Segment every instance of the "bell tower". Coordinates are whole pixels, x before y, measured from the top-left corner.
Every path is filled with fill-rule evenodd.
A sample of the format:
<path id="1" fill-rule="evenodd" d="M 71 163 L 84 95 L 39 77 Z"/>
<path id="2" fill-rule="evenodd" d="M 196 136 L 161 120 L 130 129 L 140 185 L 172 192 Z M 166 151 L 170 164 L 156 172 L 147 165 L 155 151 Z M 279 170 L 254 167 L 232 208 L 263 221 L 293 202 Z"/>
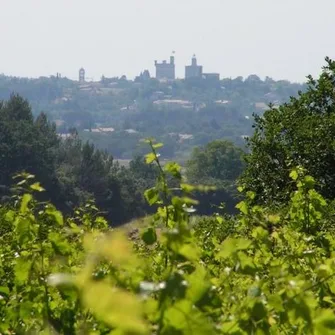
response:
<path id="1" fill-rule="evenodd" d="M 80 83 L 84 83 L 85 81 L 85 70 L 84 68 L 80 68 L 79 73 L 79 81 Z"/>

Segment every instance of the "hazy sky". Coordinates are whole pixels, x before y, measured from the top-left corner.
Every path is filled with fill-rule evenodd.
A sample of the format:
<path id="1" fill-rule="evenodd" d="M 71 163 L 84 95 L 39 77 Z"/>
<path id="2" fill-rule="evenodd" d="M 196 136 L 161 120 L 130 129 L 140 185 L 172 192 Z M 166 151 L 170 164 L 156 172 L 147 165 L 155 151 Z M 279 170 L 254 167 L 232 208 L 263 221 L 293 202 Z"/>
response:
<path id="1" fill-rule="evenodd" d="M 191 57 L 195 52 L 205 72 L 220 72 L 222 77 L 246 76 L 250 74 L 257 74 L 262 77 L 267 75 L 276 79 L 286 79 L 303 82 L 307 74 L 317 75 L 324 64 L 325 55 L 335 59 L 335 0 L 93 0 L 0 0 L 0 72 L 9 75 L 36 77 L 43 75 L 47 76 L 59 72 L 64 76 L 77 79 L 79 67 L 83 66 L 86 70 L 87 76 L 98 80 L 102 74 L 106 76 L 120 76 L 125 73 L 130 79 L 144 69 L 149 69 L 154 75 L 154 60 L 168 59 L 173 49 L 176 53 L 177 75 L 183 77 L 185 64 L 190 62 Z"/>

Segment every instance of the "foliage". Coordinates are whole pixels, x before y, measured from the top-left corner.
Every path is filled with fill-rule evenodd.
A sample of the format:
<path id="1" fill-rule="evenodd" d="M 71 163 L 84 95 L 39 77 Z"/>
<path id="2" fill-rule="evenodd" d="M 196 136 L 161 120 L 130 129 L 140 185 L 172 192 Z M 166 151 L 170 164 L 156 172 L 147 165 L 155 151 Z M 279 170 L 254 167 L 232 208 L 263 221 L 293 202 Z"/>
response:
<path id="1" fill-rule="evenodd" d="M 0 185 L 2 185 L 2 190 L 0 190 L 0 197 L 7 194 L 11 183 L 12 176 L 18 172 L 29 171 L 34 174 L 38 175 L 40 182 L 51 191 L 51 188 L 57 192 L 57 183 L 55 183 L 55 154 L 59 141 L 55 131 L 55 126 L 48 122 L 45 114 L 42 114 L 34 121 L 30 107 L 27 101 L 16 95 L 12 95 L 10 99 L 6 102 L 0 102 Z"/>
<path id="2" fill-rule="evenodd" d="M 49 122 L 45 114 L 41 114 L 34 120 L 31 109 L 27 101 L 18 96 L 12 96 L 9 100 L 2 103 L 0 110 L 0 128 L 2 141 L 0 145 L 0 156 L 5 158 L 0 161 L 0 196 L 5 201 L 12 193 L 12 175 L 30 170 L 48 191 L 38 195 L 38 201 L 50 201 L 66 215 L 73 213 L 73 209 L 93 199 L 98 207 L 111 224 L 120 225 L 134 218 L 152 213 L 154 209 L 149 207 L 146 203 L 143 194 L 146 189 L 153 187 L 159 170 L 152 166 L 148 166 L 140 156 L 134 158 L 127 167 L 120 166 L 114 158 L 105 151 L 99 150 L 91 143 L 82 141 L 75 129 L 71 130 L 70 136 L 61 141 L 57 135 L 55 126 Z M 207 167 L 212 175 L 204 176 L 196 175 L 197 159 L 204 159 L 195 155 L 187 168 L 189 177 L 196 179 L 203 184 L 224 182 L 224 190 L 208 193 L 204 198 L 198 193 L 197 198 L 202 201 L 198 209 L 201 214 L 208 214 L 213 212 L 212 204 L 218 205 L 223 201 L 227 202 L 227 207 L 231 213 L 234 207 L 234 202 L 230 195 L 234 179 L 242 165 L 239 158 L 241 151 L 228 143 L 221 146 L 219 141 L 208 145 L 206 153 L 208 153 Z M 221 151 L 221 160 L 217 162 L 214 169 L 209 168 Z M 221 176 L 213 175 L 214 170 L 220 171 Z M 218 178 L 228 178 L 229 185 L 224 181 Z M 165 146 L 159 149 L 164 153 Z"/>
<path id="3" fill-rule="evenodd" d="M 231 142 L 219 140 L 215 140 L 204 147 L 199 147 L 195 148 L 187 164 L 187 176 L 190 182 L 198 182 L 210 184 L 210 183 L 222 181 L 223 182 L 234 182 L 240 175 L 243 172 L 244 166 L 242 158 L 243 156 L 243 151 L 239 148 L 235 147 Z"/>
<path id="4" fill-rule="evenodd" d="M 38 201 L 51 201 L 67 215 L 72 213 L 74 208 L 94 199 L 99 208 L 113 225 L 118 225 L 151 211 L 145 204 L 143 192 L 149 185 L 148 172 L 141 175 L 141 166 L 134 161 L 132 168 L 127 169 L 118 165 L 110 154 L 104 151 L 98 150 L 90 143 L 85 143 L 80 140 L 76 131 L 72 130 L 70 136 L 64 140 L 60 140 L 57 134 L 55 125 L 48 121 L 46 114 L 42 113 L 34 120 L 31 108 L 28 102 L 18 95 L 12 95 L 8 101 L 0 102 L 0 200 L 5 201 L 14 193 L 11 189 L 13 175 L 26 171 L 32 173 L 46 187 L 46 192 L 38 195 Z"/>
<path id="5" fill-rule="evenodd" d="M 0 211 L 1 221 L 7 223 L 6 233 L 1 235 L 0 284 L 0 312 L 1 318 L 0 331 L 4 334 L 37 333 L 82 334 L 304 334 L 332 334 L 335 328 L 335 279 L 333 209 L 314 188 L 315 181 L 299 167 L 291 171 L 290 177 L 296 188 L 289 201 L 277 213 L 269 208 L 251 205 L 256 194 L 248 192 L 245 200 L 238 204 L 241 214 L 233 218 L 218 215 L 193 223 L 193 207 L 196 203 L 188 194 L 195 190 L 209 190 L 204 187 L 185 184 L 179 164 L 171 163 L 162 166 L 159 159 L 161 144 L 149 141 L 152 151 L 146 157 L 147 164 L 156 164 L 158 173 L 156 185 L 145 192 L 145 198 L 158 208 L 148 227 L 141 229 L 140 234 L 130 240 L 120 231 L 106 231 L 106 221 L 94 215 L 96 210 L 93 205 L 78 210 L 74 218 L 64 220 L 61 214 L 50 205 L 36 202 L 31 194 L 32 190 L 43 191 L 39 184 L 31 183 L 32 177 L 27 175 L 17 185 L 24 190 L 7 209 Z M 171 178 L 175 179 L 173 187 L 169 185 Z"/>
<path id="6" fill-rule="evenodd" d="M 19 175 L 20 180 L 17 184 L 17 189 L 21 195 L 15 197 L 13 205 L 5 211 L 2 211 L 1 224 L 6 227 L 1 236 L 0 283 L 0 315 L 1 319 L 0 332 L 4 334 L 39 332 L 50 327 L 67 335 L 73 333 L 77 323 L 84 324 L 88 322 L 84 312 L 80 312 L 76 303 L 77 291 L 65 288 L 63 292 L 59 292 L 53 288 L 49 284 L 52 279 L 47 277 L 52 273 L 67 271 L 68 275 L 77 271 L 78 261 L 83 259 L 83 242 L 85 233 L 101 234 L 107 226 L 106 221 L 97 215 L 97 209 L 92 205 L 88 205 L 84 208 L 78 210 L 75 217 L 65 221 L 62 214 L 50 204 L 37 202 L 32 195 L 33 192 L 44 192 L 43 188 L 37 183 L 33 183 L 33 175 Z"/>
<path id="7" fill-rule="evenodd" d="M 277 109 L 273 107 L 261 116 L 255 116 L 255 131 L 249 142 L 250 154 L 247 158 L 247 168 L 243 178 L 248 190 L 256 192 L 256 201 L 269 204 L 286 202 L 295 186 L 288 177 L 290 169 L 299 165 L 304 167 L 309 174 L 313 175 L 317 183 L 317 188 L 326 199 L 334 199 L 335 193 L 334 183 L 335 177 L 334 171 L 335 158 L 334 154 L 335 114 L 334 94 L 335 72 L 335 62 L 327 58 L 327 64 L 317 81 L 309 75 L 308 88 L 305 93 L 300 93 L 297 98 L 292 98 L 289 103 L 284 104 Z"/>
<path id="8" fill-rule="evenodd" d="M 186 165 L 186 174 L 187 178 L 190 183 L 198 183 L 216 186 L 216 190 L 205 194 L 199 193 L 196 196 L 200 203 L 197 210 L 202 214 L 212 214 L 221 203 L 224 202 L 227 210 L 231 213 L 234 212 L 235 205 L 237 204 L 236 181 L 244 170 L 243 151 L 230 142 L 222 140 L 216 140 L 208 144 L 204 147 L 198 147 L 194 149 Z M 212 204 L 215 208 L 210 208 Z"/>

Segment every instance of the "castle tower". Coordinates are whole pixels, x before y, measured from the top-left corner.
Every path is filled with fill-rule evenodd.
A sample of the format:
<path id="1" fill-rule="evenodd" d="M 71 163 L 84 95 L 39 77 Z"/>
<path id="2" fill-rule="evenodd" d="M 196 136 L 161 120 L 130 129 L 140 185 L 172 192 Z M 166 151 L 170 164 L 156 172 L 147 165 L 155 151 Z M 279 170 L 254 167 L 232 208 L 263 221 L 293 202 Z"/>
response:
<path id="1" fill-rule="evenodd" d="M 165 59 L 164 61 L 160 63 L 156 61 L 155 60 L 156 74 L 156 79 L 161 80 L 175 80 L 175 58 L 173 54 L 170 58 L 170 62 L 168 63 Z"/>
<path id="2" fill-rule="evenodd" d="M 85 81 L 85 70 L 84 68 L 80 68 L 79 73 L 79 81 L 80 83 L 84 83 Z"/>
<path id="3" fill-rule="evenodd" d="M 185 69 L 185 79 L 194 78 L 200 78 L 202 77 L 203 67 L 197 64 L 197 60 L 196 55 L 193 55 L 191 63 L 191 65 L 186 66 Z"/>
<path id="4" fill-rule="evenodd" d="M 197 59 L 195 53 L 192 58 L 192 66 L 197 66 Z"/>

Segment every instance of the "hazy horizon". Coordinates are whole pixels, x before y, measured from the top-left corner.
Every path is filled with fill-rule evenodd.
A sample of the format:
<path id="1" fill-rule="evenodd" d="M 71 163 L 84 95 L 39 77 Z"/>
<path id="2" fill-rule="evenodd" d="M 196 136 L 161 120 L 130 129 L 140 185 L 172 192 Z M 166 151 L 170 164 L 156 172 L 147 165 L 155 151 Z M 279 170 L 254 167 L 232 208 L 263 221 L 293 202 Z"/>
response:
<path id="1" fill-rule="evenodd" d="M 195 53 L 205 72 L 219 72 L 222 77 L 233 77 L 257 74 L 262 78 L 266 76 L 298 82 L 303 82 L 308 74 L 318 75 L 323 65 L 325 56 L 335 59 L 335 44 L 332 39 L 335 23 L 333 19 L 334 1 L 328 0 L 315 1 L 311 0 L 283 0 L 279 2 L 274 0 L 237 0 L 233 1 L 223 0 L 178 0 L 163 1 L 159 0 L 98 0 L 94 1 L 82 0 L 16 0 L 6 1 L 1 2 L 0 22 L 1 36 L 0 73 L 23 77 L 34 77 L 54 75 L 58 72 L 71 79 L 77 79 L 79 67 L 85 67 L 87 77 L 97 80 L 103 75 L 108 77 L 125 75 L 129 78 L 133 78 L 146 68 L 155 75 L 154 60 L 168 59 L 172 51 L 175 51 L 177 77 L 184 77 L 184 66 L 190 63 L 191 57 Z"/>

